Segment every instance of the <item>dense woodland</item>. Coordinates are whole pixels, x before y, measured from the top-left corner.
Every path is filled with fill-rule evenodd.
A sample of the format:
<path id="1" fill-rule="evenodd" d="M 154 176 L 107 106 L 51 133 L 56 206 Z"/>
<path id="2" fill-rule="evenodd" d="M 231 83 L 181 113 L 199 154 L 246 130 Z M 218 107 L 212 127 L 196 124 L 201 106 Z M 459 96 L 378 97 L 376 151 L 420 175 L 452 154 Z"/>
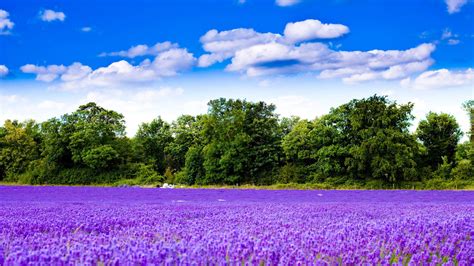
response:
<path id="1" fill-rule="evenodd" d="M 473 183 L 474 138 L 470 134 L 470 141 L 459 143 L 462 133 L 454 117 L 444 113 L 430 113 L 420 122 L 416 132 L 410 132 L 413 104 L 398 104 L 385 97 L 375 95 L 369 98 L 354 100 L 333 109 L 327 114 L 312 120 L 281 117 L 275 112 L 275 106 L 264 102 L 249 102 L 244 100 L 218 99 L 209 102 L 207 114 L 195 116 L 183 115 L 170 124 L 158 117 L 152 121 L 142 124 L 133 139 L 125 135 L 125 123 L 123 115 L 91 103 L 79 107 L 75 112 L 40 123 L 31 120 L 23 122 L 7 120 L 0 129 L 0 181 L 30 184 L 142 184 L 157 185 L 164 182 L 189 185 L 239 185 L 246 184 L 261 185 L 295 183 L 324 184 L 331 187 L 356 185 L 370 187 L 398 187 L 403 183 L 416 184 L 447 182 Z M 471 122 L 471 131 L 474 124 L 474 101 L 467 101 L 464 106 Z"/>

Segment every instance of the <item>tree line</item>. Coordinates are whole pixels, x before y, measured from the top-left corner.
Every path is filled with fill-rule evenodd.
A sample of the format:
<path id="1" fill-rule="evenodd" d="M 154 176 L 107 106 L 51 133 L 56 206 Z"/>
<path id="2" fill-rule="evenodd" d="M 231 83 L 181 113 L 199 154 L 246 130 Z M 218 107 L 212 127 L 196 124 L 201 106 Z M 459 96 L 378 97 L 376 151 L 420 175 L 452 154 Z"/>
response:
<path id="1" fill-rule="evenodd" d="M 332 109 L 326 114 L 311 120 L 301 119 L 297 117 L 279 117 L 273 104 L 221 98 L 208 102 L 208 113 L 196 116 L 182 115 L 170 124 L 159 117 L 149 122 L 141 124 L 135 136 L 131 138 L 126 137 L 124 116 L 112 110 L 108 110 L 92 103 L 80 106 L 76 111 L 41 123 L 30 120 L 23 122 L 7 120 L 0 129 L 0 181 L 30 184 L 159 184 L 165 182 L 192 185 L 232 185 L 247 184 L 262 185 L 292 183 L 330 184 L 334 186 L 348 184 L 367 184 L 392 185 L 407 182 L 427 182 L 431 180 L 448 180 L 473 181 L 474 139 L 470 132 L 470 141 L 459 143 L 462 133 L 453 115 L 430 112 L 419 124 L 415 132 L 408 131 L 413 119 L 413 103 L 398 104 L 383 96 L 374 95 L 368 98 L 356 99 Z M 471 133 L 474 123 L 474 100 L 463 104 L 471 120 Z"/>

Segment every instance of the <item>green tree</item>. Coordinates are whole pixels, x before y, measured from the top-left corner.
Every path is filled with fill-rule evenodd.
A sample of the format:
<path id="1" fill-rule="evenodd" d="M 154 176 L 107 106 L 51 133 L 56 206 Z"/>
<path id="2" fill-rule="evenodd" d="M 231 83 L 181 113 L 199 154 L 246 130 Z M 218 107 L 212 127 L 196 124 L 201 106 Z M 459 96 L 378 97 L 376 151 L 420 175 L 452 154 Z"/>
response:
<path id="1" fill-rule="evenodd" d="M 418 138 L 423 144 L 426 147 L 427 153 L 424 159 L 425 165 L 430 166 L 432 170 L 436 170 L 441 163 L 443 163 L 443 157 L 445 156 L 446 164 L 450 164 L 454 162 L 455 151 L 462 133 L 454 117 L 451 115 L 443 113 L 437 114 L 438 113 L 429 112 L 425 120 L 420 121 L 419 125 L 416 132 Z"/>
<path id="2" fill-rule="evenodd" d="M 473 146 L 474 144 L 474 100 L 468 100 L 463 104 L 463 108 L 465 109 L 469 116 L 470 120 L 470 133 L 469 131 L 470 141 Z"/>
<path id="3" fill-rule="evenodd" d="M 125 138 L 125 123 L 123 115 L 111 110 L 107 110 L 93 103 L 89 103 L 79 107 L 78 110 L 69 115 L 65 115 L 63 119 L 65 122 L 63 129 L 68 138 L 68 147 L 71 152 L 73 162 L 79 166 L 87 166 L 96 169 L 109 169 L 117 166 L 119 162 L 118 159 L 119 155 L 115 149 L 116 140 L 120 138 Z M 104 162 L 93 162 L 93 160 L 108 159 Z"/>
<path id="4" fill-rule="evenodd" d="M 283 141 L 283 148 L 290 160 L 304 164 L 310 171 L 313 180 L 322 180 L 326 178 L 345 177 L 351 180 L 365 180 L 376 179 L 393 182 L 409 179 L 416 175 L 416 165 L 415 158 L 419 152 L 419 148 L 414 137 L 408 131 L 412 117 L 411 112 L 413 104 L 399 105 L 390 101 L 385 97 L 375 95 L 366 99 L 356 100 L 332 109 L 329 113 L 311 122 L 305 121 L 298 123 Z"/>
<path id="5" fill-rule="evenodd" d="M 153 165 L 154 170 L 161 174 L 165 172 L 167 166 L 166 161 L 166 148 L 173 140 L 170 125 L 159 117 L 150 122 L 141 124 L 135 136 L 136 148 L 140 154 L 140 161 Z"/>
<path id="6" fill-rule="evenodd" d="M 20 174 L 26 171 L 29 164 L 39 157 L 39 136 L 37 124 L 32 120 L 21 123 L 17 121 L 6 120 L 3 127 L 0 130 L 0 179 L 4 179 L 6 177 L 13 180 Z"/>
<path id="7" fill-rule="evenodd" d="M 195 144 L 199 132 L 198 130 L 196 117 L 188 115 L 183 115 L 179 117 L 172 124 L 170 130 L 173 140 L 165 148 L 165 152 L 167 155 L 167 164 L 175 171 L 179 171 L 185 164 L 186 154 L 190 147 Z"/>
<path id="8" fill-rule="evenodd" d="M 200 138 L 202 138 L 205 178 L 202 182 L 212 184 L 264 183 L 269 181 L 265 178 L 270 178 L 278 163 L 278 155 L 280 151 L 280 141 L 278 131 L 278 118 L 275 112 L 275 106 L 261 102 L 255 103 L 239 100 L 227 100 L 222 98 L 209 102 L 209 113 L 201 118 L 201 127 Z"/>

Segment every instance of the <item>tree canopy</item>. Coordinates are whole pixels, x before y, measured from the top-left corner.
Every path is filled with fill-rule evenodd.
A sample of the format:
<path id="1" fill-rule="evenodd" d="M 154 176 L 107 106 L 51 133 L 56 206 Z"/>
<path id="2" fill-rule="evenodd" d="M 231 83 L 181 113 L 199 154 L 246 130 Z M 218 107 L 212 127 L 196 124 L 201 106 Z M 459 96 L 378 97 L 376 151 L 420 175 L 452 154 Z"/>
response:
<path id="1" fill-rule="evenodd" d="M 0 129 L 0 181 L 42 184 L 73 184 L 112 183 L 124 180 L 131 184 L 155 184 L 163 182 L 204 185 L 270 184 L 294 182 L 301 183 L 322 183 L 341 184 L 378 182 L 382 184 L 398 184 L 402 182 L 426 182 L 430 180 L 473 180 L 474 145 L 470 142 L 459 143 L 462 133 L 454 117 L 443 113 L 429 113 L 419 124 L 416 132 L 411 132 L 413 103 L 399 104 L 383 96 L 374 95 L 368 98 L 356 99 L 332 109 L 326 114 L 311 120 L 294 117 L 280 117 L 272 104 L 235 99 L 218 99 L 208 102 L 208 112 L 199 116 L 183 115 L 169 123 L 158 116 L 150 122 L 142 123 L 134 137 L 128 138 L 125 133 L 125 123 L 123 115 L 91 103 L 81 106 L 74 112 L 40 123 L 30 120 L 23 122 L 7 120 Z M 472 100 L 463 104 L 472 121 Z"/>

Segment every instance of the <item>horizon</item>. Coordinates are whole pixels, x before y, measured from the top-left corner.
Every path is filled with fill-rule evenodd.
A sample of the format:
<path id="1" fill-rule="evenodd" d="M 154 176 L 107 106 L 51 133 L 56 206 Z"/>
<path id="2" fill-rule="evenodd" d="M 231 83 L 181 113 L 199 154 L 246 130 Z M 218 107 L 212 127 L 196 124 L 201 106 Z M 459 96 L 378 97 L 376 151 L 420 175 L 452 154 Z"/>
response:
<path id="1" fill-rule="evenodd" d="M 133 136 L 139 124 L 160 116 L 169 123 L 182 114 L 198 115 L 207 112 L 207 101 L 217 98 L 236 98 L 276 104 L 276 113 L 286 117 L 293 115 L 309 120 L 327 113 L 331 107 L 336 107 L 353 99 L 367 98 L 374 94 L 385 95 L 400 104 L 413 101 L 415 118 L 411 130 L 429 111 L 453 114 L 464 132 L 469 131 L 469 119 L 461 104 L 473 98 L 474 33 L 472 27 L 473 2 L 462 0 L 433 1 L 429 3 L 403 1 L 371 2 L 329 1 L 324 3 L 308 0 L 294 1 L 185 1 L 135 2 L 117 1 L 113 6 L 85 0 L 79 4 L 56 1 L 23 1 L 20 7 L 16 1 L 8 0 L 0 5 L 0 115 L 0 119 L 33 119 L 39 122 L 74 111 L 79 105 L 92 101 L 103 107 L 122 113 L 127 123 L 127 136 Z"/>

